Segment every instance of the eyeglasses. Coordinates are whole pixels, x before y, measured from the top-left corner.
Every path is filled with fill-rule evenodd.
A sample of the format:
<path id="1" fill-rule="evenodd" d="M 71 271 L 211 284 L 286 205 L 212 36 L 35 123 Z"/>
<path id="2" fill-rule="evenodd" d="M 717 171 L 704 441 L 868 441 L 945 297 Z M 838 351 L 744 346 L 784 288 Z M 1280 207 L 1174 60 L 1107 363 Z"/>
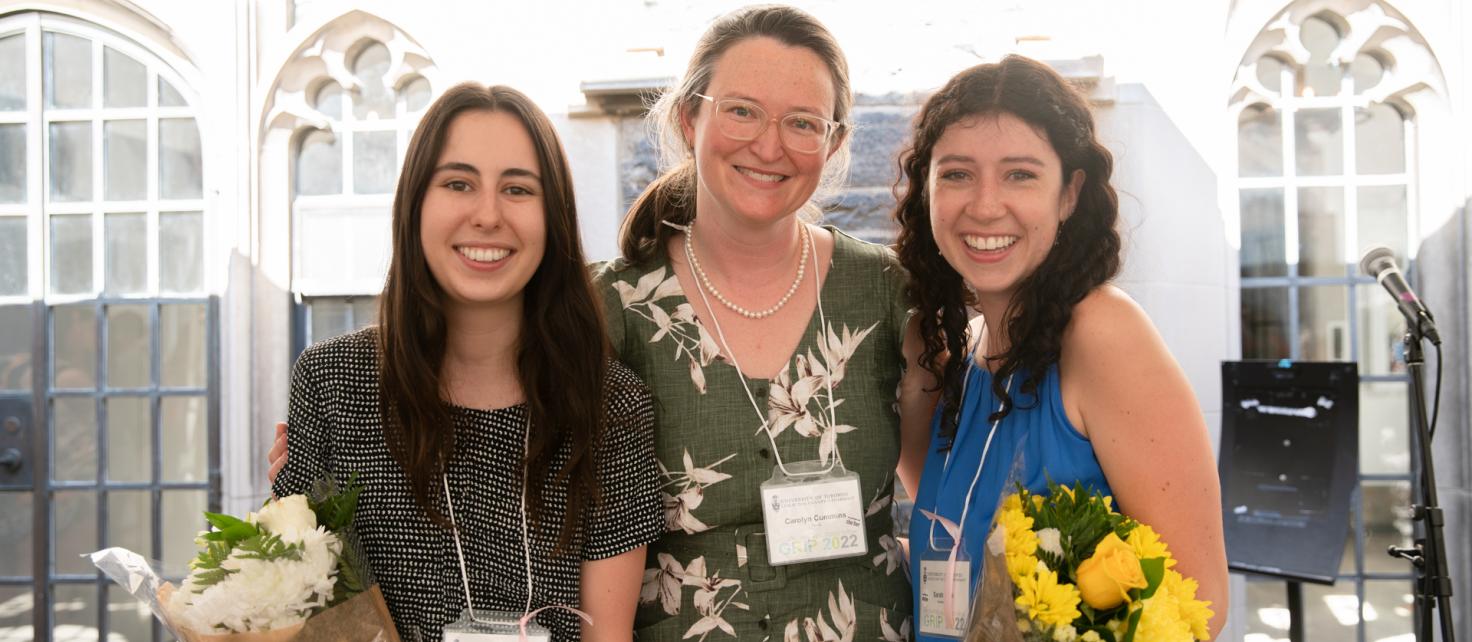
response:
<path id="1" fill-rule="evenodd" d="M 694 94 L 700 98 L 713 103 L 715 110 L 715 121 L 722 134 L 734 140 L 743 141 L 754 140 L 764 133 L 770 122 L 779 122 L 779 139 L 786 148 L 794 152 L 811 154 L 821 151 L 829 139 L 842 125 L 838 122 L 805 112 L 790 112 L 779 118 L 769 117 L 767 111 L 755 103 L 747 100 L 731 98 L 718 100 L 708 95 Z"/>

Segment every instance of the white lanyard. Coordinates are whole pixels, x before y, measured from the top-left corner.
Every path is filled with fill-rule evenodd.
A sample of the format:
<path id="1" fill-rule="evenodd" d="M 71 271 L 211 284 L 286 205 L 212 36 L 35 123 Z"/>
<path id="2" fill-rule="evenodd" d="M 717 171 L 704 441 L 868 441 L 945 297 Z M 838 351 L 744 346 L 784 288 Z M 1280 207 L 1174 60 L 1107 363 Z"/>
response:
<path id="1" fill-rule="evenodd" d="M 520 496 L 520 513 L 522 538 L 527 588 L 527 598 L 523 613 L 528 614 L 532 613 L 533 573 L 529 555 L 529 540 L 526 513 L 526 495 L 527 473 L 525 460 L 528 450 L 531 427 L 529 421 L 526 426 L 523 441 L 523 484 Z M 467 609 L 473 621 L 490 624 L 490 622 L 478 619 L 475 613 L 468 578 L 468 574 L 457 525 L 448 482 L 449 468 L 447 463 L 444 476 L 442 478 L 451 526 L 451 532 L 455 544 L 465 596 Z"/>
<path id="2" fill-rule="evenodd" d="M 714 309 L 711 305 L 703 287 L 697 282 L 697 289 L 709 314 L 711 323 L 726 354 L 737 371 L 738 378 L 753 408 L 759 417 L 762 424 L 762 429 L 771 443 L 773 455 L 780 470 L 789 477 L 821 476 L 830 473 L 842 460 L 835 434 L 834 445 L 834 457 L 827 467 L 821 470 L 802 472 L 790 472 L 784 463 L 770 426 L 768 413 L 763 413 L 748 384 L 735 355 L 726 340 Z M 821 299 L 821 283 L 819 275 L 821 269 L 815 264 L 813 274 L 820 326 L 820 333 L 826 331 L 827 326 Z M 824 377 L 828 390 L 830 402 L 828 406 L 830 427 L 837 427 L 836 414 L 832 402 L 833 394 L 831 377 Z M 817 253 L 812 235 L 808 233 L 807 238 L 810 252 L 816 259 Z M 680 226 L 665 220 L 665 224 L 688 233 L 688 226 Z M 687 265 L 694 265 L 688 244 L 686 250 Z"/>
<path id="3" fill-rule="evenodd" d="M 956 536 L 952 544 L 952 549 L 960 545 L 961 534 L 964 530 L 971 503 L 971 498 L 985 464 L 992 441 L 1001 420 L 1000 417 L 992 421 L 977 469 L 969 486 L 965 498 Z M 960 410 L 958 414 L 956 435 L 951 448 L 947 449 L 941 475 L 941 484 L 948 478 L 949 456 L 959 441 L 960 431 Z M 963 380 L 960 401 L 963 408 L 970 375 L 975 362 L 974 352 L 972 358 L 968 364 Z M 932 519 L 929 525 L 929 544 L 931 550 L 938 550 L 934 541 L 934 528 L 936 520 Z M 933 513 L 939 517 L 939 490 L 933 506 Z M 1010 393 L 1010 384 L 1014 375 L 1009 374 L 1003 390 Z M 1005 401 L 999 402 L 998 413 L 1002 410 Z"/>

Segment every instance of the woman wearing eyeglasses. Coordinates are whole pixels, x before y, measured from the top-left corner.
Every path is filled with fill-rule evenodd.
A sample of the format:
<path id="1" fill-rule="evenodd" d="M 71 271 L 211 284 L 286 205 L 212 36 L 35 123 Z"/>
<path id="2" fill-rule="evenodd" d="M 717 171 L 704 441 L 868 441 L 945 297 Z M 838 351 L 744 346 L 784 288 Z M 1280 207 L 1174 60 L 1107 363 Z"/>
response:
<path id="1" fill-rule="evenodd" d="M 890 513 L 897 463 L 908 488 L 916 483 L 934 398 L 923 392 L 930 380 L 903 378 L 908 344 L 904 272 L 888 250 L 815 224 L 817 195 L 842 182 L 847 170 L 851 96 L 845 59 L 827 29 L 799 9 L 770 5 L 740 9 L 717 20 L 700 39 L 681 84 L 665 94 L 649 116 L 657 124 L 667 169 L 633 204 L 621 233 L 622 259 L 602 266 L 595 275 L 609 313 L 610 339 L 618 356 L 649 384 L 657 401 L 656 441 L 668 532 L 650 548 L 635 628 L 641 641 L 721 638 L 900 640 L 909 627 L 910 597 L 902 556 L 893 539 Z"/>

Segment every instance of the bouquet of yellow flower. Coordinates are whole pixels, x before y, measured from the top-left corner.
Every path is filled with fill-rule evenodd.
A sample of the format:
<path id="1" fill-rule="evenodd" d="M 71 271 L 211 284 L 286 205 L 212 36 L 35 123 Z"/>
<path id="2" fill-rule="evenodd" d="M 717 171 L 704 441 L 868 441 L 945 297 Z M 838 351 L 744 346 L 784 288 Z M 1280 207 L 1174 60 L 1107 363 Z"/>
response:
<path id="1" fill-rule="evenodd" d="M 1050 483 L 1046 497 L 1023 489 L 1004 498 L 986 545 L 986 560 L 966 639 L 994 642 L 1185 642 L 1208 639 L 1208 623 L 1213 615 L 1209 601 L 1196 600 L 1197 582 L 1172 569 L 1176 564 L 1165 542 L 1149 527 L 1113 510 L 1111 497 L 1085 490 L 1079 483 L 1072 487 Z"/>

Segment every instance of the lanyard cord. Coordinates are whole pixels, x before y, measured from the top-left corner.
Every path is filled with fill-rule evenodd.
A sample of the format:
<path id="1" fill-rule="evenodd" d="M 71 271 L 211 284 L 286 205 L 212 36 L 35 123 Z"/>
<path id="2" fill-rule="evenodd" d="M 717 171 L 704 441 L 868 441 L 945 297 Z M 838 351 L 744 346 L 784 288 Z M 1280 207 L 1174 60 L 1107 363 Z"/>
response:
<path id="1" fill-rule="evenodd" d="M 746 393 L 747 397 L 762 423 L 762 430 L 768 437 L 779 469 L 788 477 L 816 476 L 826 475 L 841 463 L 841 454 L 837 444 L 837 435 L 834 436 L 834 458 L 824 470 L 795 473 L 787 469 L 771 431 L 768 414 L 763 412 L 754 397 L 733 351 L 728 344 L 714 310 L 701 283 L 697 281 L 696 286 L 703 302 L 710 314 L 711 323 L 724 350 L 737 371 L 737 377 Z M 822 305 L 820 271 L 819 267 L 815 265 L 813 272 L 817 302 L 817 309 L 821 326 L 820 333 L 826 331 L 827 325 Z M 833 401 L 832 377 L 824 377 L 829 397 L 828 405 L 830 428 L 836 430 L 837 424 Z M 693 251 L 687 242 L 685 249 L 687 263 L 694 266 Z M 811 232 L 806 237 L 810 250 L 816 259 L 817 253 Z M 683 231 L 688 235 L 688 226 L 680 226 L 665 220 L 665 224 Z"/>
<path id="2" fill-rule="evenodd" d="M 472 621 L 487 623 L 477 618 L 471 596 L 467 568 L 460 539 L 448 482 L 449 469 L 447 464 L 442 480 L 451 524 L 451 532 L 455 544 L 467 606 Z M 520 496 L 520 508 L 522 539 L 527 587 L 527 598 L 523 614 L 532 612 L 533 575 L 529 554 L 529 545 L 528 526 L 526 516 L 526 488 L 528 473 L 525 461 L 523 461 L 523 487 Z M 525 427 L 523 442 L 523 459 L 527 455 L 529 444 L 530 422 Z"/>
<path id="3" fill-rule="evenodd" d="M 971 504 L 971 498 L 985 464 L 992 441 L 1002 418 L 992 421 L 977 470 L 973 477 L 964 500 L 956 540 L 951 543 L 952 550 L 956 549 L 959 545 Z M 961 402 L 964 408 L 965 395 L 971 373 L 975 363 L 974 353 L 968 363 L 962 385 Z M 950 455 L 954 449 L 954 443 L 953 448 L 947 450 L 941 474 L 942 484 L 948 478 Z M 932 519 L 929 524 L 929 542 L 931 550 L 938 550 L 934 541 L 934 528 L 936 520 Z M 939 517 L 939 496 L 937 496 L 932 511 Z M 1010 375 L 1004 385 L 1004 390 L 1008 392 L 1014 375 Z M 957 440 L 959 441 L 960 415 L 958 410 Z M 1002 410 L 1004 402 L 999 402 L 998 413 Z"/>

